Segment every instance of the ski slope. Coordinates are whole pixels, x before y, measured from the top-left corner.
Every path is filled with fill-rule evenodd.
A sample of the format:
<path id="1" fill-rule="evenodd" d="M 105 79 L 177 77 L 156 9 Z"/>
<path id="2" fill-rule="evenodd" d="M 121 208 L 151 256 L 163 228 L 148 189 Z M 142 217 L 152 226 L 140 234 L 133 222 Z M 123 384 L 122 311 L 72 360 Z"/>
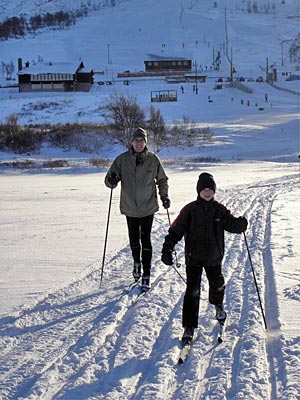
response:
<path id="1" fill-rule="evenodd" d="M 152 289 L 133 305 L 135 291 L 128 292 L 131 276 L 131 256 L 127 243 L 114 252 L 111 246 L 118 246 L 118 235 L 125 225 L 124 217 L 118 214 L 118 191 L 114 191 L 109 239 L 102 287 L 99 286 L 102 258 L 98 258 L 69 283 L 29 303 L 14 313 L 10 313 L 0 320 L 0 342 L 1 366 L 0 397 L 4 399 L 65 399 L 69 400 L 86 399 L 235 399 L 299 399 L 298 367 L 299 353 L 299 268 L 297 263 L 296 234 L 300 220 L 281 205 L 299 197 L 299 170 L 295 164 L 247 163 L 207 167 L 216 177 L 218 186 L 216 197 L 237 215 L 245 215 L 250 223 L 246 233 L 269 330 L 265 331 L 243 235 L 226 234 L 227 249 L 223 269 L 227 284 L 225 303 L 228 316 L 224 343 L 217 344 L 217 330 L 213 306 L 208 304 L 206 278 L 202 282 L 201 309 L 199 315 L 199 328 L 186 364 L 177 365 L 181 327 L 181 311 L 185 284 L 173 269 L 162 264 L 160 260 L 160 251 L 169 224 L 164 210 L 156 214 L 152 233 L 154 252 L 152 275 Z M 179 171 L 175 168 L 167 171 L 170 179 L 172 206 L 170 210 L 172 220 L 187 200 L 195 197 L 195 186 L 199 170 Z M 77 178 L 90 182 L 102 182 L 104 175 L 100 173 Z M 286 257 L 282 240 L 289 246 L 288 268 L 277 260 Z M 102 190 L 99 207 L 103 210 L 108 198 L 109 190 Z M 183 243 L 177 246 L 178 259 L 183 263 Z M 38 176 L 23 176 L 26 185 L 37 180 Z M 91 197 L 91 212 L 95 212 L 95 198 Z M 57 197 L 67 205 L 66 199 L 58 192 Z M 288 279 L 289 285 L 285 287 L 284 279 Z M 179 271 L 184 274 L 184 266 Z M 295 206 L 300 202 L 293 200 Z"/>

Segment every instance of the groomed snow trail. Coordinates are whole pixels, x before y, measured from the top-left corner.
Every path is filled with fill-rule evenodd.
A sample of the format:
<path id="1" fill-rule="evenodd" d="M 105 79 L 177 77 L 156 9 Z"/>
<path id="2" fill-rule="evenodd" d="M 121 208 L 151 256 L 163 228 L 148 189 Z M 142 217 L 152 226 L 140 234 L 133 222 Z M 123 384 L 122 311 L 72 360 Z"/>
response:
<path id="1" fill-rule="evenodd" d="M 87 268 L 86 274 L 66 287 L 50 294 L 36 304 L 20 311 L 19 315 L 3 318 L 0 327 L 0 343 L 1 365 L 0 397 L 7 400 L 20 399 L 33 400 L 50 399 L 65 400 L 88 399 L 177 399 L 219 399 L 258 399 L 271 400 L 284 398 L 290 392 L 285 348 L 286 342 L 279 330 L 278 302 L 276 297 L 274 273 L 270 248 L 271 227 L 270 218 L 273 203 L 278 194 L 288 191 L 291 184 L 299 186 L 299 177 L 291 175 L 284 179 L 278 178 L 237 187 L 218 193 L 217 199 L 226 205 L 236 215 L 246 215 L 250 224 L 246 233 L 269 328 L 269 336 L 265 331 L 243 235 L 226 234 L 226 252 L 223 269 L 227 284 L 225 304 L 228 314 L 224 343 L 217 344 L 217 330 L 213 307 L 207 301 L 207 280 L 203 278 L 199 328 L 186 363 L 178 367 L 179 339 L 181 332 L 181 310 L 185 285 L 174 270 L 163 265 L 158 257 L 153 260 L 152 289 L 132 305 L 136 289 L 127 291 L 131 280 L 131 258 L 128 247 L 122 249 L 113 258 L 106 261 L 109 266 L 105 271 L 104 284 L 99 290 L 99 284 L 101 261 L 96 262 Z M 152 239 L 158 255 L 168 227 L 166 217 L 161 212 L 155 216 Z M 183 263 L 183 246 L 181 242 L 177 247 L 178 258 Z M 180 271 L 184 276 L 184 267 Z"/>

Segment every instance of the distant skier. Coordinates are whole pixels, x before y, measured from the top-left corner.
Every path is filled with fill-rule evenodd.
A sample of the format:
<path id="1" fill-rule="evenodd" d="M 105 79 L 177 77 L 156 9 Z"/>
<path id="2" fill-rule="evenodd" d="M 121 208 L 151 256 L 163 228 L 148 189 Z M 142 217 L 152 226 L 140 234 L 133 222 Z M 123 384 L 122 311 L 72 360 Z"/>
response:
<path id="1" fill-rule="evenodd" d="M 248 223 L 245 217 L 234 217 L 226 207 L 214 199 L 214 195 L 216 190 L 216 184 L 212 175 L 205 172 L 200 174 L 197 186 L 197 191 L 198 195 L 196 200 L 191 202 L 184 207 L 170 227 L 168 235 L 165 238 L 162 251 L 162 261 L 167 265 L 172 265 L 173 261 L 172 252 L 176 244 L 184 235 L 185 239 L 185 256 L 187 280 L 187 285 L 183 305 L 182 324 L 184 328 L 184 332 L 182 338 L 183 342 L 191 341 L 194 333 L 194 329 L 198 327 L 198 318 L 200 297 L 201 277 L 204 268 L 209 284 L 209 302 L 215 306 L 216 312 L 216 317 L 219 322 L 224 323 L 226 318 L 226 313 L 224 309 L 223 302 L 225 290 L 225 281 L 221 269 L 221 264 L 224 254 L 224 231 L 235 233 L 241 233 L 245 231 Z"/>
<path id="2" fill-rule="evenodd" d="M 268 95 L 269 94 L 265 93 L 265 101 L 267 104 L 268 100 Z"/>
<path id="3" fill-rule="evenodd" d="M 114 160 L 105 177 L 105 185 L 110 188 L 115 188 L 120 180 L 121 184 L 120 207 L 120 212 L 126 216 L 127 222 L 130 245 L 134 262 L 133 271 L 133 277 L 137 282 L 140 278 L 143 269 L 142 282 L 142 290 L 148 290 L 150 287 L 150 274 L 152 255 L 151 233 L 154 213 L 159 210 L 156 185 L 157 185 L 161 200 L 165 209 L 170 208 L 170 200 L 168 196 L 168 179 L 158 157 L 147 149 L 147 132 L 142 128 L 138 128 L 133 132 L 132 139 L 132 144 L 129 150 L 121 154 Z"/>

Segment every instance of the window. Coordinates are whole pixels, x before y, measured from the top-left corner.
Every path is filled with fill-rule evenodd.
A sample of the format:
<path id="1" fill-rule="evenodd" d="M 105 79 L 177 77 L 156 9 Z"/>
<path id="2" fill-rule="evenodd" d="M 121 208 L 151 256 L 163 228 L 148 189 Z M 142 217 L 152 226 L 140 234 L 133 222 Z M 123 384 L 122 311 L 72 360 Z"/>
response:
<path id="1" fill-rule="evenodd" d="M 62 84 L 64 83 L 54 83 L 53 85 L 53 89 L 56 89 L 63 90 L 64 85 Z"/>
<path id="2" fill-rule="evenodd" d="M 31 86 L 32 90 L 41 90 L 42 89 L 42 85 L 40 84 L 32 84 Z"/>
<path id="3" fill-rule="evenodd" d="M 43 89 L 46 90 L 51 90 L 52 88 L 52 84 L 50 83 L 44 83 L 42 86 Z"/>

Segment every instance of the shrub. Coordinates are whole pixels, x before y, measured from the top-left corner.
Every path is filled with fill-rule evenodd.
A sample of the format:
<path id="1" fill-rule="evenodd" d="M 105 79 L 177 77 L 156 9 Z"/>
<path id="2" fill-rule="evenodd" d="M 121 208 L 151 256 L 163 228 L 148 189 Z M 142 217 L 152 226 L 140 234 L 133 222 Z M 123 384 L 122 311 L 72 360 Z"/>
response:
<path id="1" fill-rule="evenodd" d="M 163 117 L 160 110 L 154 108 L 151 104 L 150 111 L 150 117 L 147 123 L 146 127 L 151 137 L 152 136 L 153 137 L 153 141 L 156 146 L 157 150 L 158 151 L 162 144 L 164 139 L 165 139 L 165 125 Z"/>
<path id="2" fill-rule="evenodd" d="M 98 168 L 104 167 L 108 167 L 110 164 L 110 162 L 108 160 L 96 157 L 94 157 L 89 160 L 89 164 Z"/>
<path id="3" fill-rule="evenodd" d="M 13 161 L 1 162 L 0 165 L 2 167 L 7 167 L 23 169 L 28 169 L 33 168 L 36 166 L 34 162 L 31 160 L 16 160 L 18 161 Z"/>
<path id="4" fill-rule="evenodd" d="M 209 157 L 195 157 L 191 159 L 191 162 L 200 163 L 215 163 L 220 162 L 220 159 L 219 158 Z"/>
<path id="5" fill-rule="evenodd" d="M 73 124 L 64 124 L 66 125 L 59 124 L 49 129 L 47 135 L 50 145 L 56 147 L 60 147 L 67 150 L 73 147 L 80 151 L 85 152 L 92 152 L 100 148 L 103 143 L 103 136 L 106 135 L 107 129 L 104 125 L 88 124 L 81 124 L 75 123 Z"/>
<path id="6" fill-rule="evenodd" d="M 126 96 L 115 93 L 111 95 L 109 100 L 104 107 L 102 116 L 103 115 L 111 125 L 112 129 L 117 133 L 117 137 L 123 144 L 129 148 L 131 144 L 131 137 L 133 130 L 140 126 L 144 127 L 145 123 L 145 113 L 143 109 L 138 105 L 136 97 L 128 95 Z"/>
<path id="7" fill-rule="evenodd" d="M 35 151 L 39 149 L 42 142 L 42 134 L 31 129 L 28 128 L 18 129 L 18 130 L 14 132 L 10 139 L 11 139 L 9 146 L 14 152 L 19 154 L 24 153 L 30 153 Z"/>
<path id="8" fill-rule="evenodd" d="M 63 159 L 59 159 L 55 160 L 51 160 L 44 162 L 43 161 L 42 167 L 45 168 L 60 168 L 67 167 L 69 166 L 69 162 L 67 160 Z"/>
<path id="9" fill-rule="evenodd" d="M 183 116 L 183 122 L 181 123 L 175 121 L 172 126 L 170 126 L 167 133 L 168 141 L 168 145 L 175 146 L 190 146 L 198 144 L 198 145 L 204 142 L 213 140 L 214 132 L 209 127 L 203 128 L 198 127 L 196 123 L 188 117 Z"/>
<path id="10" fill-rule="evenodd" d="M 29 153 L 35 151 L 39 149 L 43 139 L 43 134 L 41 130 L 34 129 L 30 128 L 23 128 L 17 125 L 17 120 L 18 118 L 16 114 L 11 114 L 7 119 L 7 123 L 0 126 L 0 149 L 5 150 L 11 150 L 18 154 L 25 153 Z"/>

